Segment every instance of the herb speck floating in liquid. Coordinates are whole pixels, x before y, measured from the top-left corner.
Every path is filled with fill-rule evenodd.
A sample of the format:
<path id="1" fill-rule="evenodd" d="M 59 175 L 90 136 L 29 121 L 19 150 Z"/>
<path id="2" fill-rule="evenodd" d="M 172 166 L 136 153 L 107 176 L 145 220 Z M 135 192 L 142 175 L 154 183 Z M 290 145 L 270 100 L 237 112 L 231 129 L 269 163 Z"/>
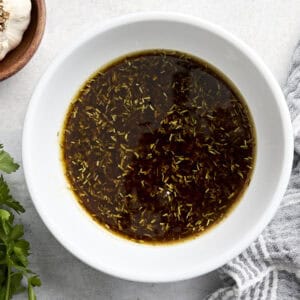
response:
<path id="1" fill-rule="evenodd" d="M 85 83 L 70 106 L 65 121 L 62 138 L 62 150 L 65 172 L 71 187 L 80 203 L 93 219 L 110 230 L 132 240 L 139 242 L 162 243 L 187 239 L 198 235 L 223 219 L 238 201 L 250 181 L 255 159 L 255 134 L 254 125 L 246 103 L 233 85 L 218 71 L 207 63 L 188 54 L 167 50 L 150 50 L 132 54 L 119 58 L 96 73 Z"/>

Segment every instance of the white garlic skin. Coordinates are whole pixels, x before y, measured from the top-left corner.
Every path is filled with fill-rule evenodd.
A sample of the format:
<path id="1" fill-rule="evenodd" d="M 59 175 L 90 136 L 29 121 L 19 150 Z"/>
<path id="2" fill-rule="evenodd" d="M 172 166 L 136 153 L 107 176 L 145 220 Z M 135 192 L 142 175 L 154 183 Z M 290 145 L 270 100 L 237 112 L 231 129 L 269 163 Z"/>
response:
<path id="1" fill-rule="evenodd" d="M 0 32 L 0 62 L 7 54 L 7 53 L 17 47 L 20 43 L 22 39 L 23 35 L 27 28 L 30 22 L 31 4 L 31 0 L 3 0 L 3 7 L 5 11 L 9 13 L 9 17 L 5 24 L 5 28 L 4 31 Z"/>

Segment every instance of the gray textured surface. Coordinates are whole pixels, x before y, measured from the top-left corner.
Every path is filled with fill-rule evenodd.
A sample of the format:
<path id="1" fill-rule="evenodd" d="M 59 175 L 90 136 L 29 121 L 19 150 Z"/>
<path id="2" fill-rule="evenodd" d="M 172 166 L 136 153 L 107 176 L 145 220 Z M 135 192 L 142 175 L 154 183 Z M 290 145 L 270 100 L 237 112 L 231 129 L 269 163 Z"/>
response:
<path id="1" fill-rule="evenodd" d="M 47 0 L 48 14 L 47 27 L 43 42 L 38 52 L 30 63 L 20 72 L 12 78 L 0 83 L 0 140 L 17 159 L 21 162 L 21 134 L 26 108 L 33 90 L 38 80 L 56 54 L 79 36 L 84 35 L 87 30 L 114 16 L 137 11 L 158 10 L 183 12 L 204 18 L 220 25 L 238 36 L 251 46 L 265 61 L 280 82 L 284 81 L 287 73 L 290 59 L 293 49 L 300 36 L 300 0 L 292 0 L 287 1 L 279 0 L 220 0 L 216 1 L 198 0 L 175 0 L 171 1 L 163 0 L 129 0 L 125 1 L 117 0 Z M 38 299 L 60 299 L 89 300 L 104 299 L 123 300 L 130 299 L 137 300 L 167 299 L 202 300 L 206 294 L 218 287 L 220 283 L 215 273 L 183 282 L 163 284 L 150 284 L 134 283 L 114 278 L 91 269 L 77 260 L 59 245 L 45 227 L 33 207 L 25 185 L 22 169 L 16 174 L 7 177 L 15 197 L 22 201 L 27 211 L 22 217 L 22 221 L 25 225 L 27 238 L 31 241 L 33 255 L 31 256 L 32 268 L 40 274 L 43 281 L 43 287 L 38 290 Z M 17 299 L 26 299 L 21 296 Z"/>

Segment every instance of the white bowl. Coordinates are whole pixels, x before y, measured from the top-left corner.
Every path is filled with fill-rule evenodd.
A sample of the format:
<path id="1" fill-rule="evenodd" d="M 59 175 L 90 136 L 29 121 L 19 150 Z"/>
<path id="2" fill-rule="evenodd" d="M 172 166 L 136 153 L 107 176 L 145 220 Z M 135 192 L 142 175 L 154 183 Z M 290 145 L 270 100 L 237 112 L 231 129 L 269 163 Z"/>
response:
<path id="1" fill-rule="evenodd" d="M 23 162 L 27 184 L 35 206 L 46 225 L 59 242 L 80 259 L 94 268 L 119 277 L 137 281 L 162 282 L 186 279 L 206 273 L 221 266 L 244 250 L 259 234 L 272 218 L 286 189 L 292 164 L 293 148 L 292 130 L 287 107 L 280 88 L 270 72 L 259 58 L 243 43 L 225 31 L 211 24 L 192 17 L 175 14 L 147 13 L 127 16 L 111 20 L 64 51 L 52 64 L 40 81 L 31 100 L 25 121 L 23 139 Z M 154 48 L 173 49 L 193 54 L 215 65 L 233 81 L 245 97 L 254 119 L 257 133 L 257 160 L 251 183 L 242 199 L 230 216 L 213 229 L 193 240 L 166 246 L 155 246 L 139 244 L 128 241 L 108 232 L 92 220 L 79 205 L 70 190 L 61 166 L 58 133 L 61 129 L 65 115 L 71 100 L 83 82 L 97 69 L 108 62 L 124 54 L 134 51 Z"/>

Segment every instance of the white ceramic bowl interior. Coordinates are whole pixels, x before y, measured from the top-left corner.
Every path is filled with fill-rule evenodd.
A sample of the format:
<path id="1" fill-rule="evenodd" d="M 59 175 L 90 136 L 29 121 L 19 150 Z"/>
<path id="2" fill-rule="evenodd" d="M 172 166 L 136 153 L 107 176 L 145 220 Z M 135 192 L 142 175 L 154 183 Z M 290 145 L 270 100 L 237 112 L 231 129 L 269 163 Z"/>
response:
<path id="1" fill-rule="evenodd" d="M 194 18 L 182 15 L 149 13 L 127 16 L 110 21 L 63 53 L 52 64 L 38 85 L 30 103 L 25 123 L 23 139 L 23 161 L 28 187 L 34 203 L 41 217 L 51 232 L 67 249 L 81 260 L 97 269 L 116 276 L 137 281 L 163 282 L 185 279 L 206 273 L 222 265 L 245 249 L 257 236 L 270 220 L 278 206 L 287 184 L 292 162 L 292 131 L 287 108 L 281 90 L 271 74 L 258 57 L 241 42 L 229 34 L 217 27 Z M 108 232 L 93 221 L 81 208 L 70 191 L 61 166 L 58 133 L 61 129 L 65 115 L 71 100 L 83 82 L 98 68 L 121 55 L 134 51 L 155 48 L 173 49 L 190 53 L 204 59 L 217 67 L 233 81 L 245 97 L 254 119 L 257 133 L 257 162 L 251 183 L 240 203 L 226 219 L 212 230 L 196 239 L 167 246 L 150 246 L 127 241 Z"/>

